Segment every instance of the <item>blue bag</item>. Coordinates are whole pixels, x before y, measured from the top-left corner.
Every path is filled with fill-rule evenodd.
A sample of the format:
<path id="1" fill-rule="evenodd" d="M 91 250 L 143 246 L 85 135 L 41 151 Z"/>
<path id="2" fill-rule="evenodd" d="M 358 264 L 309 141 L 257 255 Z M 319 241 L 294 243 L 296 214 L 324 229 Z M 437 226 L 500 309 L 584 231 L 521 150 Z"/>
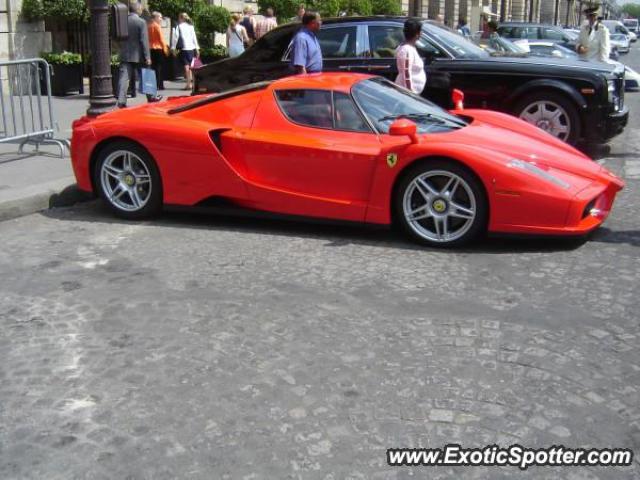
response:
<path id="1" fill-rule="evenodd" d="M 140 87 L 140 91 L 142 94 L 149 95 L 154 97 L 157 96 L 157 85 L 155 71 L 147 68 L 141 69 Z"/>

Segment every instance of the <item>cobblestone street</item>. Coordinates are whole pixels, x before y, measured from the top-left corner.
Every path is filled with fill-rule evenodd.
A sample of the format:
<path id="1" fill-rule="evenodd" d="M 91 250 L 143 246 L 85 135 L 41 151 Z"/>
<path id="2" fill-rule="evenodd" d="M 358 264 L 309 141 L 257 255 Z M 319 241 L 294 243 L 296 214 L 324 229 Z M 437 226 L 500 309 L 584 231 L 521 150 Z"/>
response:
<path id="1" fill-rule="evenodd" d="M 273 479 L 536 478 L 582 480 L 640 478 L 640 360 L 639 350 L 640 210 L 640 94 L 627 94 L 631 123 L 602 162 L 628 182 L 606 224 L 585 243 L 544 240 L 491 239 L 466 250 L 434 251 L 408 243 L 400 234 L 377 229 L 176 213 L 143 223 L 119 222 L 96 201 L 0 223 L 0 479 Z M 511 467 L 429 467 L 395 468 L 387 466 L 385 451 L 391 447 L 442 447 L 449 442 L 475 448 L 494 443 L 502 445 L 632 448 L 635 465 L 623 468 L 535 467 L 523 472 Z"/>

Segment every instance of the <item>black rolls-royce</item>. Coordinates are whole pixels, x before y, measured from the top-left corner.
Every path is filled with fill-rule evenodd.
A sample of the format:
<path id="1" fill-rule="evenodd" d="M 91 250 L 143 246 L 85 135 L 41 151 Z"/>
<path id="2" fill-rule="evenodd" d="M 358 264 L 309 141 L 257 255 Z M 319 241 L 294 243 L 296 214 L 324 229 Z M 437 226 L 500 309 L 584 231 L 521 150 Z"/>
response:
<path id="1" fill-rule="evenodd" d="M 624 103 L 624 69 L 619 66 L 591 62 L 533 58 L 495 57 L 446 27 L 425 20 L 417 48 L 424 59 L 428 79 L 423 96 L 446 108 L 451 108 L 451 90 L 458 89 L 465 93 L 465 106 L 471 108 L 487 108 L 510 113 L 540 127 L 571 144 L 584 143 L 603 143 L 622 132 L 628 120 L 628 110 Z M 395 49 L 403 40 L 404 17 L 351 17 L 325 20 L 318 36 L 323 54 L 325 71 L 347 71 L 376 74 L 395 79 L 397 71 L 394 55 Z M 289 66 L 290 42 L 300 24 L 286 24 L 268 33 L 240 56 L 207 65 L 195 71 L 194 93 L 217 92 L 249 83 L 279 78 L 291 74 Z"/>

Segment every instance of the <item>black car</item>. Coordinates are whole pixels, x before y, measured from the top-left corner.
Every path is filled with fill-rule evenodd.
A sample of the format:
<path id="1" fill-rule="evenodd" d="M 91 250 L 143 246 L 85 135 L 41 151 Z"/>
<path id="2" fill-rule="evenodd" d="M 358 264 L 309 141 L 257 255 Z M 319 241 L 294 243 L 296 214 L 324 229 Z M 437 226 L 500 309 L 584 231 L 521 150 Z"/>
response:
<path id="1" fill-rule="evenodd" d="M 446 108 L 451 108 L 451 93 L 454 88 L 464 91 L 466 108 L 487 108 L 514 114 L 572 144 L 583 140 L 589 143 L 602 143 L 620 133 L 627 123 L 628 111 L 624 104 L 624 69 L 613 65 L 555 59 L 495 57 L 446 27 L 430 22 L 424 22 L 422 36 L 417 47 L 425 62 L 428 80 L 423 96 Z M 318 36 L 323 53 L 325 71 L 348 71 L 381 75 L 394 80 L 398 73 L 393 52 L 403 40 L 404 17 L 358 17 L 325 20 Z M 291 38 L 301 25 L 288 24 L 271 31 L 240 56 L 207 65 L 195 72 L 195 93 L 218 92 L 249 83 L 279 78 L 291 74 L 289 62 Z"/>
<path id="2" fill-rule="evenodd" d="M 527 40 L 545 40 L 552 41 L 570 49 L 575 49 L 576 45 L 576 41 L 559 26 L 533 23 L 517 22 L 502 22 L 498 28 L 498 34 L 502 37 L 514 40 L 526 39 Z"/>

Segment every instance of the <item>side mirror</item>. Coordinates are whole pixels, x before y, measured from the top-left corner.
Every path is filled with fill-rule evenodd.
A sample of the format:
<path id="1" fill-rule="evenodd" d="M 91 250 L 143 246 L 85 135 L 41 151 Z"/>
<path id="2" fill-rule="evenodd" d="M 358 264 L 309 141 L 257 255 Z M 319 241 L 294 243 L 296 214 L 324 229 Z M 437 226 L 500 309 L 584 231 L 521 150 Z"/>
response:
<path id="1" fill-rule="evenodd" d="M 399 118 L 392 123 L 389 128 L 389 134 L 393 136 L 407 136 L 411 139 L 412 143 L 418 143 L 417 131 L 417 127 L 415 123 L 407 119 L 403 118 Z"/>
<path id="2" fill-rule="evenodd" d="M 451 99 L 455 110 L 463 110 L 464 108 L 464 94 L 461 90 L 457 89 L 453 89 Z"/>

